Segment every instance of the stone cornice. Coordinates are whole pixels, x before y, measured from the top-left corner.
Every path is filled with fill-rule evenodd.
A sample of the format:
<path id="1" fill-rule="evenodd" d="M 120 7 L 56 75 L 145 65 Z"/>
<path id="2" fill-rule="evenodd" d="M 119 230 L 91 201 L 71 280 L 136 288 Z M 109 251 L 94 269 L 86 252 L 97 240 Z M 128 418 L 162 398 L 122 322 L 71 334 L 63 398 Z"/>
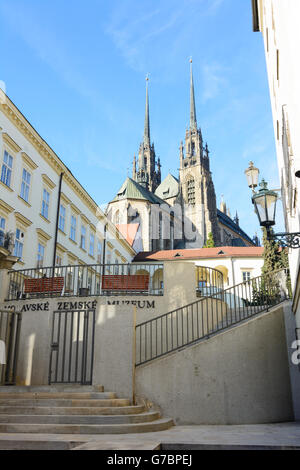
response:
<path id="1" fill-rule="evenodd" d="M 72 203 L 71 204 L 71 208 L 73 212 L 77 215 L 80 215 L 81 211 Z"/>
<path id="2" fill-rule="evenodd" d="M 42 178 L 45 185 L 46 184 L 51 190 L 55 188 L 56 184 L 45 174 L 42 174 Z"/>
<path id="3" fill-rule="evenodd" d="M 4 201 L 0 199 L 0 211 L 1 209 L 3 213 L 4 212 L 7 215 L 15 210 L 14 209 L 13 207 L 12 207 Z"/>
<path id="4" fill-rule="evenodd" d="M 61 193 L 61 199 L 64 203 L 68 205 L 71 204 L 71 200 L 62 192 Z"/>
<path id="5" fill-rule="evenodd" d="M 20 152 L 21 148 L 7 133 L 2 133 L 2 137 L 5 144 L 8 146 L 16 153 Z"/>
<path id="6" fill-rule="evenodd" d="M 61 244 L 57 242 L 56 246 L 58 250 L 62 252 L 63 253 L 67 252 L 68 251 L 67 248 L 66 248 Z"/>
<path id="7" fill-rule="evenodd" d="M 42 242 L 47 243 L 47 241 L 49 241 L 52 237 L 48 234 L 42 229 L 41 228 L 37 228 L 36 230 L 38 237 Z"/>
<path id="8" fill-rule="evenodd" d="M 21 152 L 21 156 L 25 164 L 33 170 L 35 170 L 38 166 L 25 152 Z"/>
<path id="9" fill-rule="evenodd" d="M 17 222 L 21 225 L 26 228 L 32 225 L 32 222 L 28 219 L 22 214 L 18 212 L 14 212 L 16 213 L 14 214 Z"/>

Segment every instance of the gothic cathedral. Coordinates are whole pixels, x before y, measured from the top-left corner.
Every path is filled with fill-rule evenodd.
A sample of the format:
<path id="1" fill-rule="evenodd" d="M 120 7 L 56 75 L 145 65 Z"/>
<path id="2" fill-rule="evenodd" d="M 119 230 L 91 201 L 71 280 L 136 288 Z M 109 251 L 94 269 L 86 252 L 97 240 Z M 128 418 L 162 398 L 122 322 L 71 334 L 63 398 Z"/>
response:
<path id="1" fill-rule="evenodd" d="M 238 216 L 232 220 L 225 204 L 221 205 L 221 210 L 217 209 L 216 196 L 210 168 L 210 157 L 207 142 L 204 146 L 201 130 L 197 125 L 194 87 L 192 65 L 190 60 L 190 123 L 185 136 L 185 144 L 180 143 L 180 166 L 178 178 L 170 174 L 161 182 L 161 160 L 156 158 L 154 146 L 150 139 L 148 77 L 146 81 L 146 100 L 144 134 L 138 153 L 138 161 L 134 155 L 132 178 L 127 177 L 116 196 L 109 204 L 107 210 L 108 217 L 116 224 L 119 230 L 132 245 L 136 251 L 152 251 L 181 248 L 200 248 L 206 245 L 208 240 L 216 246 L 253 246 L 254 242 L 239 226 Z"/>

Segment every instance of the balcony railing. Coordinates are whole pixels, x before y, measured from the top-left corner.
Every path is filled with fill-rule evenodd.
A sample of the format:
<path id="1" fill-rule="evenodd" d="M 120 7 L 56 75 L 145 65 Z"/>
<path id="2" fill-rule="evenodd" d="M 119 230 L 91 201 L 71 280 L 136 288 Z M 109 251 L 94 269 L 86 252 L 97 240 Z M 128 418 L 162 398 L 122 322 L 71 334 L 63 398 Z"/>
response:
<path id="1" fill-rule="evenodd" d="M 216 293 L 221 291 L 224 289 L 223 276 L 222 272 L 214 268 L 207 267 L 203 266 L 195 266 L 196 270 L 196 276 L 197 288 L 196 286 L 197 293 L 197 297 L 202 297 L 211 296 Z"/>
<path id="2" fill-rule="evenodd" d="M 92 265 L 74 265 L 36 268 L 12 271 L 9 272 L 10 279 L 7 300 L 17 300 L 48 297 L 85 296 L 120 295 L 163 295 L 163 264 L 94 264 Z"/>

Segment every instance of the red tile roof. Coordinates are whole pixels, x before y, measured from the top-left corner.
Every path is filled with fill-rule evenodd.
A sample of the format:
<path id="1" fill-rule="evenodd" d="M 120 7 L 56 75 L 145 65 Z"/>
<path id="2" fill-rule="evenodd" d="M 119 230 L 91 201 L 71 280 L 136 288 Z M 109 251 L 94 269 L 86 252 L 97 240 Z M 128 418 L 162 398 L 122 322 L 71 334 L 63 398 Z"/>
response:
<path id="1" fill-rule="evenodd" d="M 117 228 L 126 240 L 132 247 L 134 242 L 139 226 L 138 222 L 137 224 L 120 224 L 116 225 Z"/>
<path id="2" fill-rule="evenodd" d="M 196 249 L 187 249 L 169 250 L 165 250 L 154 252 L 139 252 L 133 261 L 141 261 L 187 259 L 212 258 L 241 257 L 262 257 L 264 249 L 264 247 L 239 247 L 225 246 L 223 247 L 206 248 Z"/>

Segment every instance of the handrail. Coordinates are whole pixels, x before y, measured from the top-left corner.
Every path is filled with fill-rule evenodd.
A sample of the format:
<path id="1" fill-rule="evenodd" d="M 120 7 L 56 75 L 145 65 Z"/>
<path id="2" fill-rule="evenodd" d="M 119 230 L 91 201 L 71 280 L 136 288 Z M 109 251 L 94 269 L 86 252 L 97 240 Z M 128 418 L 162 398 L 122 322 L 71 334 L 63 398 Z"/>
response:
<path id="1" fill-rule="evenodd" d="M 286 300 L 291 298 L 289 272 L 285 269 L 281 269 L 256 277 L 215 293 L 209 297 L 205 297 L 141 323 L 136 326 L 136 336 L 137 340 L 136 353 L 136 366 L 143 364 L 192 344 L 254 316 Z"/>

